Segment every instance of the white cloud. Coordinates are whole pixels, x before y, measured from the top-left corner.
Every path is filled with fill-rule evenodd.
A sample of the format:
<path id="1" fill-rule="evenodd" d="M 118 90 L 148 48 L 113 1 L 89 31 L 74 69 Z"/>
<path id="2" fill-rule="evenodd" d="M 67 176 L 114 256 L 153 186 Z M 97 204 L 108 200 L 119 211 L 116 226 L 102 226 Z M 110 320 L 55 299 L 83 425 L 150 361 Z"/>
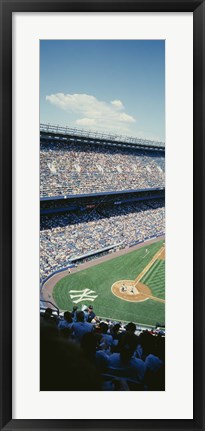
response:
<path id="1" fill-rule="evenodd" d="M 83 119 L 79 119 L 74 122 L 77 124 L 83 126 L 89 126 L 96 125 L 96 123 L 95 119 L 87 118 L 81 118 Z"/>
<path id="2" fill-rule="evenodd" d="M 70 94 L 59 93 L 46 96 L 46 100 L 52 104 L 75 115 L 76 117 L 75 124 L 78 125 L 93 127 L 96 129 L 104 129 L 117 130 L 121 133 L 129 130 L 128 126 L 132 123 L 135 123 L 136 121 L 134 117 L 124 112 L 120 112 L 125 108 L 120 100 L 114 100 L 108 103 L 108 102 L 98 100 L 97 98 L 91 95 L 83 94 Z"/>
<path id="3" fill-rule="evenodd" d="M 134 118 L 132 116 L 125 114 L 127 113 L 122 113 L 118 115 L 120 116 L 119 117 L 120 121 L 124 122 L 131 123 L 135 122 Z"/>
<path id="4" fill-rule="evenodd" d="M 114 100 L 110 102 L 112 103 L 111 104 L 117 108 L 118 109 L 123 109 L 124 107 L 121 101 L 119 100 Z"/>

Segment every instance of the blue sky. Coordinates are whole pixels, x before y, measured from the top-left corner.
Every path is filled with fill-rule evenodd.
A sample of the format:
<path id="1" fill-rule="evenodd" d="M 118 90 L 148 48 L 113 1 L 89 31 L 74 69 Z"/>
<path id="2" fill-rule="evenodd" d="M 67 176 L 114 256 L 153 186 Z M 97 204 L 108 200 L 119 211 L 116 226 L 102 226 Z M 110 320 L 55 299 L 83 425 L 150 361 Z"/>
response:
<path id="1" fill-rule="evenodd" d="M 58 41 L 46 40 L 40 42 L 40 121 L 46 123 L 64 125 L 78 128 L 103 132 L 112 132 L 125 135 L 165 141 L 165 41 L 117 40 L 86 40 L 82 41 L 72 40 Z"/>

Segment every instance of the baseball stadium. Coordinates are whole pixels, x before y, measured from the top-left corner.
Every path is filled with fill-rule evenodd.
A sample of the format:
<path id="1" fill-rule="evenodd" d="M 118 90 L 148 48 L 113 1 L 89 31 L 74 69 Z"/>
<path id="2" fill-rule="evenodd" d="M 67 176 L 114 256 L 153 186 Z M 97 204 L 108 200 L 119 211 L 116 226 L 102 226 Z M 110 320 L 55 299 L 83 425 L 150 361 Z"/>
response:
<path id="1" fill-rule="evenodd" d="M 40 313 L 43 330 L 41 337 L 41 390 L 164 390 L 165 297 L 165 146 L 162 142 L 68 128 L 45 124 L 40 124 Z M 69 352 L 71 362 L 69 383 L 67 378 L 62 378 L 60 384 L 44 378 L 47 372 L 46 363 L 48 352 L 61 351 L 66 336 L 72 345 Z M 112 355 L 116 355 L 127 346 L 131 350 L 135 343 L 134 353 L 140 362 L 141 369 L 135 377 L 133 365 L 126 368 L 126 373 L 112 364 L 107 367 Z M 72 343 L 81 346 L 85 355 L 88 355 L 88 346 L 94 345 L 97 369 L 91 370 L 91 361 L 77 368 L 85 367 L 81 377 L 74 379 L 76 358 Z M 141 375 L 145 359 L 143 352 L 155 357 L 156 372 L 147 372 L 145 381 Z M 54 339 L 52 346 L 44 341 L 48 339 L 46 325 L 58 331 L 58 338 Z M 87 386 L 85 375 L 94 377 L 95 382 Z M 85 326 L 83 330 L 78 331 L 77 325 Z M 55 363 L 60 361 L 55 354 Z"/>

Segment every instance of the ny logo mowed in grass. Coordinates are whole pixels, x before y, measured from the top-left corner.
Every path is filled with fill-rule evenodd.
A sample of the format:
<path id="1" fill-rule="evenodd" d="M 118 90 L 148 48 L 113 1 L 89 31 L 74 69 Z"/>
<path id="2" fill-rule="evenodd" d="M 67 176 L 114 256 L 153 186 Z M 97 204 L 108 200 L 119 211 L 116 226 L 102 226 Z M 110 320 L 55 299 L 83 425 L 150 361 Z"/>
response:
<path id="1" fill-rule="evenodd" d="M 70 290 L 69 292 L 71 300 L 72 299 L 74 299 L 76 304 L 82 301 L 88 300 L 90 301 L 94 301 L 97 297 L 99 295 L 92 295 L 96 293 L 95 291 L 89 289 L 85 289 L 83 290 Z"/>

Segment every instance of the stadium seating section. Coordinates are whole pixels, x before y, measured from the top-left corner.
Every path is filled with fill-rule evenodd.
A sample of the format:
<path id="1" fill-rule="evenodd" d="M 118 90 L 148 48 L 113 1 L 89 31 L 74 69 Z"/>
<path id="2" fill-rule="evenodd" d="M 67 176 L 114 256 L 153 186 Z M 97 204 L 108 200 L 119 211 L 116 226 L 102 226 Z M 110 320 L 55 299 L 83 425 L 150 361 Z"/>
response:
<path id="1" fill-rule="evenodd" d="M 119 190 L 127 190 L 164 187 L 164 173 L 165 165 L 164 152 L 160 151 L 135 149 L 104 148 L 88 144 L 82 147 L 82 144 L 67 144 L 60 142 L 51 142 L 49 143 L 41 143 L 40 160 L 40 173 L 41 171 L 40 192 L 41 196 L 62 196 L 68 194 L 76 194 L 89 193 Z"/>

